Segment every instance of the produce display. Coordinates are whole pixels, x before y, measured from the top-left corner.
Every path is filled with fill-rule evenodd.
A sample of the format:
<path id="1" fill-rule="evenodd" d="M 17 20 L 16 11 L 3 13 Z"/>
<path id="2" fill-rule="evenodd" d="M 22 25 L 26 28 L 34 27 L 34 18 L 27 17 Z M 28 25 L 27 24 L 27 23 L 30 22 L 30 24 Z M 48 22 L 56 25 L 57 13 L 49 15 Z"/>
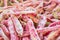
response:
<path id="1" fill-rule="evenodd" d="M 60 40 L 60 0 L 0 0 L 0 40 Z"/>

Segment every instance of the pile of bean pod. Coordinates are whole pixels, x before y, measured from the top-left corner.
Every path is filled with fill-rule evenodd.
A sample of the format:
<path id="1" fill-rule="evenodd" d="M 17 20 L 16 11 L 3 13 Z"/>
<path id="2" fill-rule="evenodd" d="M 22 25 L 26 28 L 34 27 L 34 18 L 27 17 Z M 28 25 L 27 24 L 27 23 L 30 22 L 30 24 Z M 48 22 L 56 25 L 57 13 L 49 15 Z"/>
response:
<path id="1" fill-rule="evenodd" d="M 60 0 L 0 0 L 0 40 L 60 40 Z"/>

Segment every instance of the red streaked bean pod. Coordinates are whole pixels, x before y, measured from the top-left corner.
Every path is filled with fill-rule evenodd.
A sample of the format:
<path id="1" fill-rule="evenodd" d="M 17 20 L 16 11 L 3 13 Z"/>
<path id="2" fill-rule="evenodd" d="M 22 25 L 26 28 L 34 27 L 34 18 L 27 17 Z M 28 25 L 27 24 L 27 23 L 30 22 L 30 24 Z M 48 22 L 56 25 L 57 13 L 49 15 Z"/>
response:
<path id="1" fill-rule="evenodd" d="M 54 22 L 49 25 L 49 27 L 53 27 L 57 25 L 60 25 L 60 21 L 56 21 L 58 22 Z"/>
<path id="2" fill-rule="evenodd" d="M 45 25 L 47 21 L 46 18 L 46 16 L 41 16 L 41 20 L 39 20 L 38 27 L 39 28 L 43 28 Z"/>
<path id="3" fill-rule="evenodd" d="M 9 32 L 6 26 L 2 24 L 0 24 L 0 26 L 5 34 L 8 36 L 9 36 Z"/>
<path id="4" fill-rule="evenodd" d="M 0 34 L 4 40 L 9 40 L 9 39 L 5 34 L 1 28 L 0 29 Z"/>
<path id="5" fill-rule="evenodd" d="M 60 25 L 57 25 L 53 27 L 48 27 L 44 28 L 36 29 L 38 33 L 43 33 L 44 36 L 45 34 L 56 30 L 58 30 L 60 27 Z"/>
<path id="6" fill-rule="evenodd" d="M 40 39 L 37 32 L 35 28 L 32 20 L 30 18 L 27 23 L 27 25 L 29 28 L 29 29 L 31 40 L 40 40 Z"/>
<path id="7" fill-rule="evenodd" d="M 12 21 L 10 17 L 8 20 L 8 28 L 10 32 L 10 36 L 11 40 L 18 40 L 18 37 L 15 31 L 15 29 Z"/>
<path id="8" fill-rule="evenodd" d="M 60 33 L 60 29 L 59 29 L 55 31 L 53 31 L 48 35 L 47 40 L 55 40 L 56 38 L 57 37 L 58 37 Z"/>
<path id="9" fill-rule="evenodd" d="M 13 22 L 17 33 L 18 33 L 19 36 L 22 36 L 23 34 L 23 29 L 21 24 L 17 18 L 18 17 L 12 17 Z"/>

